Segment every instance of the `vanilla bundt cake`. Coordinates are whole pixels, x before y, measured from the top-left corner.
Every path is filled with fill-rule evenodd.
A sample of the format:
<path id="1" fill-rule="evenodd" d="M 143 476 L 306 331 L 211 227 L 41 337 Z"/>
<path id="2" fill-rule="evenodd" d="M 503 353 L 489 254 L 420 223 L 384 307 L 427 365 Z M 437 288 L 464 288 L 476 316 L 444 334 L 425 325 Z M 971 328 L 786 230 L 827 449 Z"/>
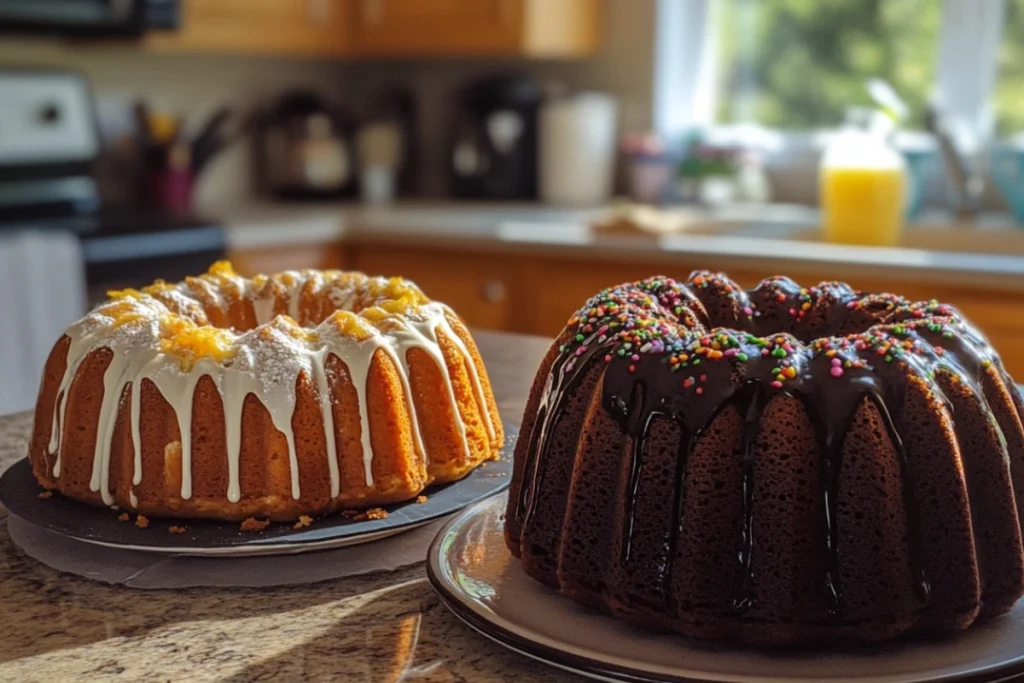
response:
<path id="1" fill-rule="evenodd" d="M 485 369 L 468 330 L 449 307 L 430 300 L 411 282 L 337 271 L 301 271 L 244 279 L 222 261 L 200 277 L 119 292 L 69 328 L 52 351 L 44 369 L 29 457 L 39 484 L 86 503 L 119 507 L 154 516 L 242 519 L 252 516 L 280 520 L 413 499 L 430 483 L 458 480 L 483 461 L 496 458 L 504 436 Z"/>
<path id="2" fill-rule="evenodd" d="M 528 574 L 582 603 L 602 609 L 632 622 L 698 637 L 781 644 L 886 640 L 909 632 L 953 632 L 1009 610 L 1024 590 L 1020 515 L 1024 512 L 1024 433 L 1021 398 L 986 339 L 949 305 L 858 292 L 839 282 L 803 289 L 787 278 L 770 278 L 747 292 L 723 275 L 698 271 L 685 284 L 661 277 L 607 289 L 588 301 L 570 321 L 545 358 L 533 384 L 517 449 L 506 517 L 506 541 Z"/>

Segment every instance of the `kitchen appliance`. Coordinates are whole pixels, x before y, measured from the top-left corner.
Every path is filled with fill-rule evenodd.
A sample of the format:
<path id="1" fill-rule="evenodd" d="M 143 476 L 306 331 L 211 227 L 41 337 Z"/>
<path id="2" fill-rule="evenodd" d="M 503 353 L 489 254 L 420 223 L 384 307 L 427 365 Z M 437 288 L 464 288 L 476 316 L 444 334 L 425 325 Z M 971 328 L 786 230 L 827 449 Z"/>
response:
<path id="1" fill-rule="evenodd" d="M 27 231 L 65 231 L 79 237 L 91 304 L 103 297 L 108 289 L 147 284 L 157 278 L 173 281 L 205 270 L 211 262 L 224 256 L 227 247 L 221 226 L 193 215 L 176 215 L 103 205 L 92 172 L 101 147 L 89 85 L 81 74 L 64 70 L 0 68 L 0 233 L 7 235 Z"/>
<path id="2" fill-rule="evenodd" d="M 395 194 L 397 171 L 401 164 L 401 155 L 402 139 L 400 130 L 395 123 L 383 122 L 364 125 L 357 134 L 356 143 L 360 172 L 360 184 L 363 201 L 369 204 L 384 205 L 392 202 Z"/>
<path id="3" fill-rule="evenodd" d="M 281 199 L 324 199 L 353 195 L 356 188 L 356 177 L 353 150 L 353 126 L 350 118 L 339 110 L 331 107 L 319 96 L 305 92 L 293 92 L 283 96 L 261 119 L 258 136 L 261 183 L 266 192 Z"/>
<path id="4" fill-rule="evenodd" d="M 12 34 L 35 34 L 88 37 L 126 37 L 139 36 L 149 30 L 158 29 L 165 30 L 178 28 L 180 18 L 180 0 L 0 0 L 0 32 Z"/>
<path id="5" fill-rule="evenodd" d="M 595 92 L 584 92 L 576 94 L 551 98 L 540 109 L 540 196 L 547 203 L 584 206 L 605 203 L 611 195 L 615 156 L 617 104 L 614 98 L 607 94 Z"/>
<path id="6" fill-rule="evenodd" d="M 535 199 L 537 194 L 537 113 L 542 97 L 541 87 L 533 80 L 523 76 L 501 76 L 472 83 L 459 94 L 457 102 L 456 123 L 448 161 L 452 195 L 461 198 L 513 200 Z"/>
<path id="7" fill-rule="evenodd" d="M 366 120 L 375 123 L 392 125 L 397 129 L 400 141 L 399 160 L 395 182 L 395 192 L 400 195 L 414 194 L 417 189 L 417 173 L 419 169 L 418 142 L 419 136 L 417 99 L 410 87 L 398 85 L 386 87 L 370 99 Z"/>
<path id="8" fill-rule="evenodd" d="M 98 208 L 96 185 L 90 175 L 92 163 L 99 153 L 100 145 L 88 82 L 78 73 L 65 71 L 36 69 L 0 69 L 0 221 L 15 219 L 22 215 L 37 216 L 48 213 L 63 215 L 93 211 Z"/>

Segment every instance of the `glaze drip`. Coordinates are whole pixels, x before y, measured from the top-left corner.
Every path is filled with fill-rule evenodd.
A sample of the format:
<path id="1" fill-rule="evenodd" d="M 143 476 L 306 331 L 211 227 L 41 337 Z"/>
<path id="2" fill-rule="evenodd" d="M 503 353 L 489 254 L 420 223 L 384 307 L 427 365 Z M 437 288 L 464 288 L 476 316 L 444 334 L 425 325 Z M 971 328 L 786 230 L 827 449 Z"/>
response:
<path id="1" fill-rule="evenodd" d="M 733 601 L 734 608 L 739 611 L 747 609 L 750 605 L 750 595 L 753 572 L 752 560 L 754 543 L 753 528 L 753 506 L 755 463 L 754 450 L 759 431 L 759 418 L 766 402 L 767 393 L 758 382 L 750 386 L 743 426 L 742 469 L 742 511 L 739 544 L 738 563 L 739 589 Z"/>

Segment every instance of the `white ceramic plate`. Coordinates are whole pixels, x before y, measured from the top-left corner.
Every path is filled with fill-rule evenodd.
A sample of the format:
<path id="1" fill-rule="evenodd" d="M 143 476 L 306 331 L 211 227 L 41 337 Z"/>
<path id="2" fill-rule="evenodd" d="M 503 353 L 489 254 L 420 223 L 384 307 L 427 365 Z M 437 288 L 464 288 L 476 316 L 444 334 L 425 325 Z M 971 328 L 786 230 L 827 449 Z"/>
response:
<path id="1" fill-rule="evenodd" d="M 714 681 L 738 683 L 790 683 L 794 681 L 823 681 L 849 683 L 914 683 L 922 681 L 994 682 L 1024 679 L 1024 605 L 1020 604 L 1009 614 L 945 640 L 911 640 L 864 649 L 807 651 L 752 649 L 736 645 L 704 643 L 677 636 L 643 632 L 574 603 L 524 574 L 505 546 L 503 533 L 506 493 L 478 503 L 455 517 L 443 528 L 431 547 L 427 564 L 428 576 L 450 609 L 462 620 L 489 638 L 523 654 L 567 670 L 607 681 Z"/>

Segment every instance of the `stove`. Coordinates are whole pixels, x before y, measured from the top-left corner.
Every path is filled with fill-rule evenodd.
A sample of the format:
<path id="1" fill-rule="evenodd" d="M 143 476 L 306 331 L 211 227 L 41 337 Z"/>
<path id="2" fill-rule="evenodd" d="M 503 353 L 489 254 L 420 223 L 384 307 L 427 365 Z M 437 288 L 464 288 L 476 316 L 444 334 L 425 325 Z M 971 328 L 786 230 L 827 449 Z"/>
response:
<path id="1" fill-rule="evenodd" d="M 24 231 L 67 231 L 79 237 L 90 305 L 102 300 L 109 289 L 143 286 L 158 278 L 172 282 L 205 270 L 214 261 L 226 255 L 226 243 L 223 228 L 215 222 L 199 216 L 165 214 L 142 208 L 103 207 L 92 172 L 100 146 L 90 86 L 82 74 L 64 69 L 2 68 L 0 73 L 0 235 Z"/>

